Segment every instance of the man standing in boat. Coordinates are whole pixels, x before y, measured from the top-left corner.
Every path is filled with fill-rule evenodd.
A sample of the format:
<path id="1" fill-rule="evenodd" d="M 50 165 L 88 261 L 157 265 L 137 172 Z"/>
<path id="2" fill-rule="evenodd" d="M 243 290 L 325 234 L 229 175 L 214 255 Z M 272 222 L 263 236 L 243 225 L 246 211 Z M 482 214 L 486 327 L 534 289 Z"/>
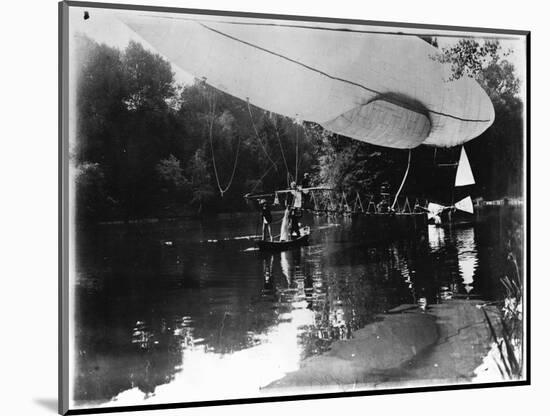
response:
<path id="1" fill-rule="evenodd" d="M 303 197 L 301 189 L 296 186 L 296 182 L 291 182 L 290 187 L 292 198 L 292 203 L 290 211 L 290 230 L 291 238 L 298 238 L 301 236 L 299 219 L 302 217 L 302 197 Z"/>
<path id="2" fill-rule="evenodd" d="M 265 242 L 269 236 L 269 241 L 273 241 L 272 233 L 271 230 L 272 216 L 270 207 L 266 199 L 261 199 L 259 202 L 259 207 L 261 215 L 262 221 L 262 238 Z"/>

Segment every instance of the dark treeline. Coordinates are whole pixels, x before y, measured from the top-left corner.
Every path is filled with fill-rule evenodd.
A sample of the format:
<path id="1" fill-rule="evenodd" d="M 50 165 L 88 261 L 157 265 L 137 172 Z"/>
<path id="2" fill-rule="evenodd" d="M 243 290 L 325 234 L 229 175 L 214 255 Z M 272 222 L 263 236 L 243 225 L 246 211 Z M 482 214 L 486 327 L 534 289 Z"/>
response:
<path id="1" fill-rule="evenodd" d="M 290 180 L 295 180 L 297 165 L 300 178 L 304 171 L 313 171 L 317 159 L 312 137 L 307 128 L 291 119 L 268 113 L 212 88 L 200 81 L 182 87 L 176 84 L 170 64 L 159 56 L 146 51 L 140 44 L 132 42 L 123 51 L 96 43 L 81 35 L 77 40 L 76 56 L 79 69 L 77 99 L 77 137 L 72 153 L 77 169 L 77 195 L 78 217 L 84 219 L 126 219 L 151 215 L 176 215 L 245 209 L 244 193 L 286 188 Z"/>
<path id="2" fill-rule="evenodd" d="M 76 36 L 76 62 L 78 70 L 76 138 L 71 153 L 76 169 L 77 197 L 77 219 L 89 221 L 138 218 L 150 216 L 173 216 L 247 209 L 243 194 L 284 189 L 292 179 L 300 182 L 304 172 L 311 172 L 315 184 L 327 185 L 344 192 L 377 193 L 384 184 L 395 192 L 406 167 L 407 151 L 378 147 L 332 134 L 312 123 L 303 123 L 264 111 L 210 87 L 200 80 L 185 86 L 177 85 L 169 62 L 132 41 L 124 50 L 101 45 L 83 36 Z M 517 96 L 519 84 L 509 63 L 496 59 L 473 74 L 488 91 L 495 105 L 496 121 L 486 133 L 466 145 L 478 185 L 473 191 L 475 196 L 490 198 L 521 194 L 522 154 L 522 105 Z M 436 172 L 438 157 L 457 157 L 456 148 L 446 151 L 423 147 L 414 150 L 412 167 L 405 191 L 412 195 L 436 198 L 435 191 L 452 187 L 452 174 Z M 441 59 L 453 60 L 450 54 Z M 486 56 L 478 52 L 479 60 Z"/>

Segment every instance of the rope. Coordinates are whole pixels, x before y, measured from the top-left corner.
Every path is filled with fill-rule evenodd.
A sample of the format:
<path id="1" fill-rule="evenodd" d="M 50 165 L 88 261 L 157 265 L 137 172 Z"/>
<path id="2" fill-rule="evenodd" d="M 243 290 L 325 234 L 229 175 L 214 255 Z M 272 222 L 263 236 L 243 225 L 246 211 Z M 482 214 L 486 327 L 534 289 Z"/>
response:
<path id="1" fill-rule="evenodd" d="M 382 94 L 382 92 L 354 81 L 335 76 L 316 68 L 299 61 L 247 41 L 238 38 L 199 22 L 200 25 L 206 29 L 227 38 L 246 45 L 282 59 L 331 79 L 344 83 L 355 86 L 371 93 L 378 95 Z M 452 114 L 437 111 L 429 109 L 426 109 L 427 112 L 438 115 L 466 122 L 489 122 L 489 119 L 473 119 L 456 116 Z M 403 102 L 397 100 L 399 105 L 404 106 Z M 424 111 L 416 111 L 422 113 Z"/>
<path id="2" fill-rule="evenodd" d="M 411 211 L 410 203 L 409 202 L 408 197 L 406 197 L 405 202 L 403 206 L 403 211 L 401 212 L 405 213 L 406 212 L 405 209 L 408 208 L 408 213 L 412 212 Z"/>
<path id="3" fill-rule="evenodd" d="M 270 157 L 267 151 L 262 142 L 254 122 L 252 114 L 248 97 L 246 98 L 247 106 L 254 132 L 255 132 L 256 136 L 261 147 L 269 161 L 274 165 L 276 171 L 278 171 L 278 169 L 275 163 Z"/>
<path id="4" fill-rule="evenodd" d="M 397 201 L 397 199 L 402 189 L 409 171 L 411 158 L 411 149 L 409 149 L 408 160 L 408 162 L 406 170 L 400 186 L 397 193 L 396 194 L 392 205 L 391 207 L 392 211 Z"/>
<path id="5" fill-rule="evenodd" d="M 250 192 L 251 193 L 254 191 L 273 167 L 275 165 L 272 165 L 268 167 L 268 168 L 264 173 L 258 180 L 255 186 L 254 186 Z M 278 159 L 277 160 L 278 162 Z"/>
<path id="6" fill-rule="evenodd" d="M 345 192 L 342 192 L 343 196 L 343 201 L 344 201 L 343 205 L 346 206 L 351 209 L 351 207 L 348 202 L 347 195 Z"/>
<path id="7" fill-rule="evenodd" d="M 287 162 L 282 144 L 276 123 L 274 123 L 275 131 L 279 144 L 281 152 L 287 173 L 287 183 L 290 173 L 290 171 Z"/>
<path id="8" fill-rule="evenodd" d="M 298 181 L 298 126 L 296 126 L 296 137 L 295 141 L 296 145 L 295 166 L 295 178 L 296 184 Z"/>
<path id="9" fill-rule="evenodd" d="M 238 159 L 239 158 L 241 137 L 239 136 L 236 155 L 231 176 L 227 185 L 225 188 L 222 188 L 219 177 L 214 153 L 213 138 L 213 126 L 215 118 L 215 100 L 214 93 L 212 93 L 212 100 L 209 100 L 210 121 L 209 126 L 209 135 L 211 151 L 213 165 L 217 186 L 220 192 L 221 197 L 223 198 L 225 192 L 227 192 L 231 186 L 235 176 Z"/>
<path id="10" fill-rule="evenodd" d="M 319 207 L 315 196 L 315 192 L 311 192 L 311 195 L 313 202 L 314 207 L 314 211 L 318 211 L 319 209 Z"/>
<path id="11" fill-rule="evenodd" d="M 356 211 L 358 206 L 359 206 L 361 210 L 361 212 L 364 212 L 364 208 L 358 191 L 356 191 L 356 196 L 354 208 Z"/>

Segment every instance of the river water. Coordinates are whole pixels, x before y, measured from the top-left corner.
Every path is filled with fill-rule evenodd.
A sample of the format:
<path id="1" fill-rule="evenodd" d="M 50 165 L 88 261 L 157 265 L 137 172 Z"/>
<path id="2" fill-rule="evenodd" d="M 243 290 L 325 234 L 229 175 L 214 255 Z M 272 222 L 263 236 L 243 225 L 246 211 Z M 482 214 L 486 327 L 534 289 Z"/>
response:
<path id="1" fill-rule="evenodd" d="M 506 245 L 509 234 L 522 218 L 520 209 L 498 208 L 475 215 L 475 224 L 428 228 L 397 238 L 359 238 L 354 221 L 348 218 L 318 218 L 307 215 L 302 220 L 312 228 L 310 245 L 282 253 L 267 254 L 257 251 L 251 238 L 259 233 L 256 215 L 252 213 L 222 215 L 201 220 L 183 219 L 136 224 L 104 224 L 79 230 L 76 247 L 76 272 L 74 277 L 75 325 L 74 331 L 76 351 L 72 394 L 75 406 L 144 404 L 255 397 L 266 393 L 262 388 L 296 370 L 304 359 L 324 353 L 335 340 L 346 340 L 358 329 L 376 320 L 378 315 L 404 304 L 416 304 L 423 308 L 452 299 L 479 299 L 489 302 L 503 295 L 499 280 L 506 272 Z"/>

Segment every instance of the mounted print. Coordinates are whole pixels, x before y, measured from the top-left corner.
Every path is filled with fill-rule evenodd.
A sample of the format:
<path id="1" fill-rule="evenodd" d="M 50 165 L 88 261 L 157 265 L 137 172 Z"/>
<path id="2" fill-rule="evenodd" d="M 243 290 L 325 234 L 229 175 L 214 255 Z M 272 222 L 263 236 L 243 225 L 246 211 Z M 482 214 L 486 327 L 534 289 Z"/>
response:
<path id="1" fill-rule="evenodd" d="M 60 236 L 60 412 L 69 414 L 328 397 L 529 384 L 529 219 L 529 105 L 528 96 L 529 32 L 224 12 L 78 2 L 60 2 Z"/>

